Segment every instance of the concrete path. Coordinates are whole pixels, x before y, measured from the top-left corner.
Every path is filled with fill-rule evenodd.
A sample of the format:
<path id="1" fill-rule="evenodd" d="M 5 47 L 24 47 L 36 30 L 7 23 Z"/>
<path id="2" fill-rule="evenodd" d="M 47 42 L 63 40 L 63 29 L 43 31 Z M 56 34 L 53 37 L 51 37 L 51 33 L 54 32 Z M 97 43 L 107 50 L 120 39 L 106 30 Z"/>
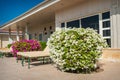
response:
<path id="1" fill-rule="evenodd" d="M 24 67 L 22 67 L 20 62 L 18 63 L 17 64 L 15 58 L 5 58 L 1 59 L 0 57 L 0 80 L 120 80 L 120 63 L 116 62 L 105 62 L 105 61 L 101 63 L 101 68 L 100 72 L 88 74 L 78 74 L 72 73 L 62 72 L 56 69 L 53 65 L 49 64 L 40 64 L 36 63 L 30 67 L 32 68 L 30 69 L 27 68 L 27 64 L 26 63 Z"/>

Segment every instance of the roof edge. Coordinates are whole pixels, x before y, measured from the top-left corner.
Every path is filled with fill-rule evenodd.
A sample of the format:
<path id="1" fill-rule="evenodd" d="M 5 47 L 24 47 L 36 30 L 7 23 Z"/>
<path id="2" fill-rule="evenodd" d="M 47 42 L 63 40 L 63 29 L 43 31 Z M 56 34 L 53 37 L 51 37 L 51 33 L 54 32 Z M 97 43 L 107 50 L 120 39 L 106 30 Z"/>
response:
<path id="1" fill-rule="evenodd" d="M 2 25 L 0 29 L 4 29 L 12 25 L 13 24 L 18 22 L 36 13 L 54 4 L 60 1 L 61 0 L 46 0 L 42 2 L 29 10 L 17 17 L 13 19 L 7 23 L 3 25 Z M 46 5 L 44 5 L 45 3 L 50 2 L 50 1 L 52 2 Z M 37 8 L 39 9 L 36 9 Z"/>

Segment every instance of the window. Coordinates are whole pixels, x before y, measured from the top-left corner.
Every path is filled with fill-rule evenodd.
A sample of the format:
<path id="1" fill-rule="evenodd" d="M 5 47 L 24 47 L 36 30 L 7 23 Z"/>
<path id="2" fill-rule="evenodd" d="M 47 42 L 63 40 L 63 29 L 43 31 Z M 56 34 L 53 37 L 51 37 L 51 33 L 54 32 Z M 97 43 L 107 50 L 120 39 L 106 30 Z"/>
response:
<path id="1" fill-rule="evenodd" d="M 111 39 L 109 38 L 107 38 L 106 41 L 109 46 L 110 48 L 111 46 Z"/>
<path id="2" fill-rule="evenodd" d="M 65 27 L 65 23 L 61 23 L 61 28 L 64 28 Z"/>
<path id="3" fill-rule="evenodd" d="M 109 27 L 111 27 L 110 23 L 111 25 L 110 18 L 110 11 L 102 13 L 101 13 L 97 15 L 87 17 L 80 19 L 75 20 L 73 21 L 62 23 L 61 24 L 61 28 L 67 27 L 68 28 L 74 28 L 72 27 L 80 28 L 78 27 L 87 28 L 93 28 L 95 31 L 96 29 L 99 34 L 99 31 L 102 36 L 103 36 L 104 40 L 105 38 L 109 46 L 111 46 L 111 28 Z"/>
<path id="4" fill-rule="evenodd" d="M 110 21 L 104 21 L 103 24 L 103 28 L 111 27 L 110 26 Z"/>
<path id="5" fill-rule="evenodd" d="M 109 19 L 110 17 L 110 12 L 104 12 L 106 13 L 102 13 L 102 19 Z"/>
<path id="6" fill-rule="evenodd" d="M 39 41 L 42 41 L 42 34 L 39 34 Z"/>
<path id="7" fill-rule="evenodd" d="M 111 35 L 110 30 L 103 30 L 103 37 L 110 36 Z"/>
<path id="8" fill-rule="evenodd" d="M 29 34 L 29 40 L 32 39 L 32 34 Z"/>
<path id="9" fill-rule="evenodd" d="M 102 14 L 102 26 L 103 24 L 102 28 L 103 34 L 103 38 L 106 39 L 106 40 L 110 48 L 111 46 L 111 34 L 110 21 L 110 12 L 105 12 L 103 13 Z"/>
<path id="10" fill-rule="evenodd" d="M 37 39 L 37 33 L 35 33 L 34 36 L 35 39 Z"/>
<path id="11" fill-rule="evenodd" d="M 79 20 L 75 20 L 73 21 L 67 22 L 67 28 L 75 28 L 73 27 L 79 28 L 80 23 Z"/>
<path id="12" fill-rule="evenodd" d="M 89 17 L 88 17 L 81 19 L 81 26 L 84 28 L 89 28 L 87 27 L 92 28 L 96 30 L 97 30 L 98 34 L 99 32 L 99 16 L 97 15 Z"/>

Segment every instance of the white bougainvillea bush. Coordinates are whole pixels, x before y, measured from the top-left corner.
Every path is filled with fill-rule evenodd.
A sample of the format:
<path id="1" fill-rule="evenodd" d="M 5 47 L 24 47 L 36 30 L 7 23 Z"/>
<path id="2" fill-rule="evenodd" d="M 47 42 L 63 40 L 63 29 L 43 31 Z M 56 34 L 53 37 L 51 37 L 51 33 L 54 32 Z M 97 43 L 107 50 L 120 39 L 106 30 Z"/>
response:
<path id="1" fill-rule="evenodd" d="M 54 32 L 49 39 L 47 45 L 48 43 L 49 49 L 50 47 L 51 58 L 55 64 L 57 68 L 58 68 L 63 71 L 72 71 L 79 72 L 84 71 L 88 70 L 86 71 L 91 71 L 95 70 L 96 66 L 96 62 L 100 56 L 102 52 L 101 53 L 101 49 L 107 46 L 105 39 L 104 41 L 103 38 L 94 30 L 89 28 L 85 29 L 81 28 L 76 28 L 72 29 L 67 29 Z"/>

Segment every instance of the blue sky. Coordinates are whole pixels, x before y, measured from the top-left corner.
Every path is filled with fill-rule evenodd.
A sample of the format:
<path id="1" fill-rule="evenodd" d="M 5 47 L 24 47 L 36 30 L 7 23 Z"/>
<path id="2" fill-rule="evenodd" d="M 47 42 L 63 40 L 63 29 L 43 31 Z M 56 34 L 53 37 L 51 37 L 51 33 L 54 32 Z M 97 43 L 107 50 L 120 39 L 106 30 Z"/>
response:
<path id="1" fill-rule="evenodd" d="M 27 11 L 41 2 L 45 0 L 0 0 L 0 26 L 4 25 L 6 23 L 18 16 L 22 14 Z"/>

